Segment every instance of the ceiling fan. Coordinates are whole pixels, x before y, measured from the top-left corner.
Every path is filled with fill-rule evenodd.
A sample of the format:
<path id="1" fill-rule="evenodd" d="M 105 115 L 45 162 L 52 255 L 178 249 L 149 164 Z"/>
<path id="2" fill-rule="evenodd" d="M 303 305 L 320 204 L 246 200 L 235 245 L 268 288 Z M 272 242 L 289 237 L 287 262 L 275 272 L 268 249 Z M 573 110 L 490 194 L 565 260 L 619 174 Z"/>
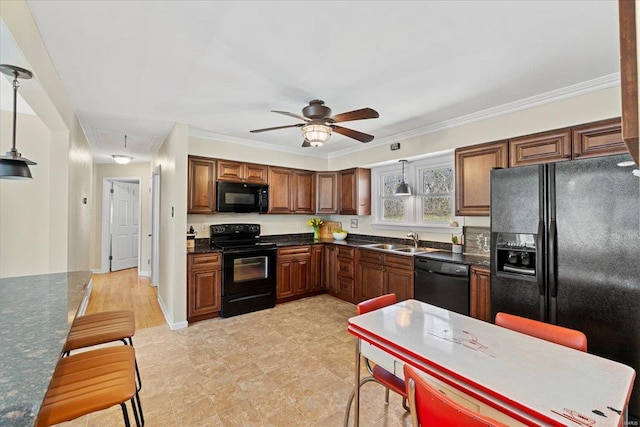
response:
<path id="1" fill-rule="evenodd" d="M 374 139 L 373 135 L 368 134 L 336 125 L 336 123 L 358 120 L 377 118 L 379 117 L 379 113 L 370 108 L 365 108 L 351 111 L 331 116 L 332 111 L 329 107 L 325 106 L 323 100 L 311 100 L 308 105 L 302 109 L 302 116 L 288 112 L 282 111 L 271 110 L 272 112 L 285 115 L 303 120 L 303 123 L 252 130 L 249 132 L 254 133 L 294 127 L 300 127 L 305 138 L 301 147 L 320 146 L 329 139 L 333 131 L 364 143 L 370 142 Z"/>

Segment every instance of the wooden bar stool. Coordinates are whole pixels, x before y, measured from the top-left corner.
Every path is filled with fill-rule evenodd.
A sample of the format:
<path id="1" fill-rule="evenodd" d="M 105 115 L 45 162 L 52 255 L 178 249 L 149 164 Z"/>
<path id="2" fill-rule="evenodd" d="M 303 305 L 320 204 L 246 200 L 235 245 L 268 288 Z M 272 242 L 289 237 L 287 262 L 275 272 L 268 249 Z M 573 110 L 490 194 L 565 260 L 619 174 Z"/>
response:
<path id="1" fill-rule="evenodd" d="M 135 333 L 135 319 L 133 311 L 110 311 L 97 313 L 76 317 L 72 324 L 62 351 L 62 356 L 68 356 L 72 350 L 103 344 L 116 341 L 121 341 L 126 345 L 133 346 L 132 337 Z M 141 390 L 142 384 L 138 366 L 136 361 L 135 366 L 138 383 L 137 391 Z"/>
<path id="2" fill-rule="evenodd" d="M 59 360 L 56 367 L 37 417 L 35 427 L 49 426 L 72 420 L 87 414 L 109 408 L 117 404 L 121 406 L 125 425 L 130 426 L 126 404 L 129 400 L 132 406 L 137 426 L 145 425 L 139 395 L 136 390 L 135 365 L 135 352 L 132 346 L 117 346 L 93 350 L 72 355 Z"/>

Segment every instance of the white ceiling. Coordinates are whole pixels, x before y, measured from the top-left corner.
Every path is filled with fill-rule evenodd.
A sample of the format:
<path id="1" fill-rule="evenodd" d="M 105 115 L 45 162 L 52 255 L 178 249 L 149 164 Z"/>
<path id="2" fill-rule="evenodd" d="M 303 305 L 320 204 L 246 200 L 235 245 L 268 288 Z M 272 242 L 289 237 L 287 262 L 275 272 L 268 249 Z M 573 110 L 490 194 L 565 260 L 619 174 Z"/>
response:
<path id="1" fill-rule="evenodd" d="M 73 106 L 89 138 L 96 162 L 108 162 L 112 153 L 124 153 L 124 134 L 128 134 L 128 154 L 147 161 L 176 122 L 188 123 L 191 134 L 232 142 L 242 142 L 323 157 L 361 148 L 363 144 L 335 133 L 322 148 L 301 148 L 302 138 L 298 127 L 251 135 L 251 129 L 300 123 L 297 119 L 269 112 L 277 109 L 298 114 L 311 99 L 323 99 L 334 114 L 370 106 L 381 114 L 378 119 L 349 122 L 343 126 L 375 135 L 372 144 L 394 141 L 490 109 L 551 92 L 562 93 L 619 83 L 617 1 L 362 1 L 44 1 L 28 0 L 28 5 Z"/>

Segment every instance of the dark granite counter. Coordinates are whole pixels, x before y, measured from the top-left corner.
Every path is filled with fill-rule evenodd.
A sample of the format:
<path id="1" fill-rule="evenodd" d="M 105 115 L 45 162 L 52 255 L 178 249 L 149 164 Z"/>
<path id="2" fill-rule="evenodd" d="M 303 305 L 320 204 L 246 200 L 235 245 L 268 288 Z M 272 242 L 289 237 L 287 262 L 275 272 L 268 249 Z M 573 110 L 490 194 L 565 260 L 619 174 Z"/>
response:
<path id="1" fill-rule="evenodd" d="M 91 276 L 91 272 L 71 272 L 0 279 L 0 318 L 2 326 L 0 333 L 0 425 L 8 427 L 19 426 L 32 426 L 40 406 L 69 330 L 70 325 L 79 309 Z"/>
<path id="2" fill-rule="evenodd" d="M 278 247 L 297 246 L 315 244 L 333 244 L 357 247 L 374 243 L 387 243 L 391 242 L 400 243 L 406 243 L 400 239 L 396 239 L 356 234 L 348 236 L 346 240 L 338 241 L 330 238 L 324 239 L 314 240 L 311 233 L 305 233 L 303 234 L 264 236 L 262 237 L 263 241 L 273 242 Z M 420 242 L 421 246 L 437 249 L 439 251 L 420 254 L 406 254 L 406 256 L 415 256 L 426 257 L 442 261 L 455 262 L 476 266 L 489 267 L 489 257 L 479 255 L 465 254 L 455 254 L 450 251 L 451 244 L 436 242 Z M 187 250 L 187 254 L 198 254 L 220 252 L 219 248 L 209 248 L 209 239 L 196 239 L 195 248 Z"/>

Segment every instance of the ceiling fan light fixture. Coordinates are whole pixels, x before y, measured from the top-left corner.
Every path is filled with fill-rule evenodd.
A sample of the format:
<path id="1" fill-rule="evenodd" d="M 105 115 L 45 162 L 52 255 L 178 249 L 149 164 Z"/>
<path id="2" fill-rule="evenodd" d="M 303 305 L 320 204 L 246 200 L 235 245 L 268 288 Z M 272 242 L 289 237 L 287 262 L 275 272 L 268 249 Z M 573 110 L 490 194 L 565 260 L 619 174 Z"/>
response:
<path id="1" fill-rule="evenodd" d="M 123 155 L 112 155 L 113 159 L 117 162 L 116 163 L 124 165 L 130 163 L 133 158 L 134 157 Z"/>
<path id="2" fill-rule="evenodd" d="M 13 123 L 12 148 L 6 154 L 0 157 L 0 179 L 31 179 L 32 176 L 28 165 L 36 165 L 37 163 L 21 156 L 16 147 L 16 133 L 17 111 L 17 91 L 19 87 L 19 83 L 18 78 L 26 79 L 30 79 L 34 76 L 31 71 L 12 65 L 4 64 L 0 64 L 0 72 L 6 75 L 13 77 Z"/>
<path id="3" fill-rule="evenodd" d="M 316 147 L 322 146 L 324 142 L 325 142 L 330 138 L 332 129 L 330 126 L 319 124 L 308 124 L 301 128 L 302 133 L 306 141 L 308 141 L 311 146 Z"/>
<path id="4" fill-rule="evenodd" d="M 404 177 L 404 166 L 406 162 L 407 164 L 407 160 L 400 160 L 398 161 L 402 163 L 402 170 L 401 181 L 397 186 L 394 191 L 394 195 L 399 196 L 403 196 L 412 195 L 411 190 L 408 184 L 405 182 Z"/>

